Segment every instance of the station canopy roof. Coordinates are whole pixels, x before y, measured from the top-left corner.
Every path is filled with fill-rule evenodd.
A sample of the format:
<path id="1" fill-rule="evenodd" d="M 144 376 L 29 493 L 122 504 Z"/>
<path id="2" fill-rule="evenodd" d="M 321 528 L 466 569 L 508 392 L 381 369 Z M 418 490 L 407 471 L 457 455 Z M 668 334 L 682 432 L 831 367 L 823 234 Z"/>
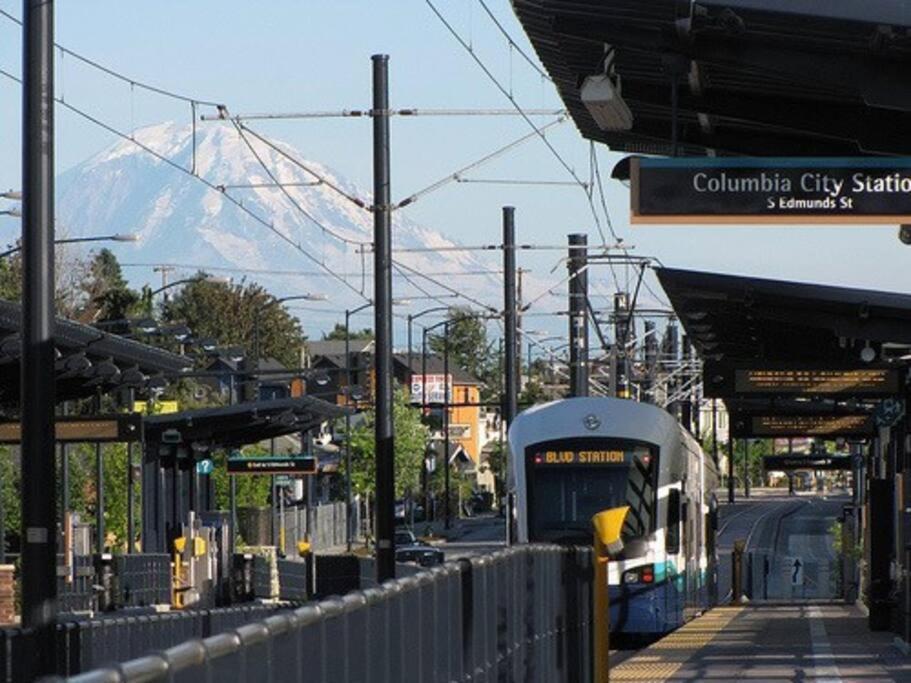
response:
<path id="1" fill-rule="evenodd" d="M 696 351 L 705 362 L 706 382 L 738 372 L 734 368 L 800 369 L 883 369 L 889 373 L 905 368 L 911 355 L 911 296 L 897 293 L 675 269 L 663 268 L 656 270 L 660 282 Z M 764 413 L 816 415 L 869 412 L 879 401 L 864 392 L 823 395 L 766 392 L 740 391 L 726 380 L 722 394 L 729 410 L 752 414 Z"/>
<path id="2" fill-rule="evenodd" d="M 679 154 L 698 155 L 709 153 L 766 156 L 845 156 L 911 153 L 911 138 L 902 134 L 911 122 L 911 89 L 907 77 L 911 55 L 911 13 L 906 0 L 827 0 L 694 0 L 512 0 L 515 11 L 578 128 L 586 138 L 605 143 L 613 150 L 656 155 L 671 155 L 671 73 L 678 73 Z M 633 121 L 631 129 L 611 131 L 600 128 L 583 103 L 579 92 L 585 78 L 603 73 L 606 56 L 612 62 Z"/>
<path id="3" fill-rule="evenodd" d="M 144 419 L 145 438 L 147 442 L 166 442 L 165 432 L 179 433 L 180 443 L 199 450 L 238 447 L 297 432 L 306 432 L 326 421 L 344 416 L 346 408 L 312 397 L 302 397 L 243 403 L 228 406 L 191 410 L 177 413 L 149 416 Z"/>
<path id="4" fill-rule="evenodd" d="M 190 359 L 79 323 L 58 317 L 55 322 L 54 340 L 56 352 L 56 398 L 58 402 L 93 396 L 97 391 L 108 392 L 123 388 L 138 388 L 146 386 L 150 377 L 177 374 L 191 367 Z M 21 319 L 21 304 L 0 299 L 0 404 L 13 410 L 18 406 L 20 395 Z"/>
<path id="5" fill-rule="evenodd" d="M 860 351 L 869 343 L 877 352 L 885 345 L 885 355 L 901 356 L 911 352 L 911 295 L 897 293 L 695 271 L 661 268 L 656 271 L 660 282 L 691 341 L 704 359 L 724 361 L 769 361 L 773 362 L 858 365 Z"/>

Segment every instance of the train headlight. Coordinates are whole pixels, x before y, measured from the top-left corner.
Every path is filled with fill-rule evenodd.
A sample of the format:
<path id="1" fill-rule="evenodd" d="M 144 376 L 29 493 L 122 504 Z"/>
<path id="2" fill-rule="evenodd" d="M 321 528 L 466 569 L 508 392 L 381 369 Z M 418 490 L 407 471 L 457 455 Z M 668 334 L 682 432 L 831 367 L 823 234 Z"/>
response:
<path id="1" fill-rule="evenodd" d="M 628 571 L 623 574 L 623 583 L 635 583 L 639 581 L 639 575 L 637 571 Z"/>

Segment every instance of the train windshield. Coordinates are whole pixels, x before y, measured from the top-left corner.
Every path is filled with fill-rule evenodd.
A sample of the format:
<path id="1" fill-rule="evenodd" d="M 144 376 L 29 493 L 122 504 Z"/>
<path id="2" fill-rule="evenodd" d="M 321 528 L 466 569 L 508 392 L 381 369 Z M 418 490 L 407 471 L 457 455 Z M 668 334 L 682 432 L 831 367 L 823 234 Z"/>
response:
<path id="1" fill-rule="evenodd" d="M 656 498 L 657 449 L 647 445 L 623 441 L 598 439 L 575 439 L 546 442 L 534 445 L 526 449 L 529 540 L 545 542 L 590 544 L 592 537 L 591 519 L 597 513 L 606 509 L 626 505 L 630 506 L 622 536 L 626 539 L 644 536 L 654 530 Z"/>

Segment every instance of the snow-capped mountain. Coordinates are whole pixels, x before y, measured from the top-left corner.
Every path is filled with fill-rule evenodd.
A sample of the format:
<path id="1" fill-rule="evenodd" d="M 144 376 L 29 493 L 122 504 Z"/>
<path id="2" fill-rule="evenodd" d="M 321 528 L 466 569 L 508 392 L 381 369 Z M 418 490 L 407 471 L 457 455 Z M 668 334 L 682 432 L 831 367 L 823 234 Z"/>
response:
<path id="1" fill-rule="evenodd" d="M 199 125 L 194 139 L 191 126 L 166 123 L 137 130 L 135 140 L 168 160 L 157 158 L 129 140 L 122 140 L 61 175 L 58 181 L 57 221 L 70 235 L 132 233 L 139 236 L 138 243 L 109 245 L 124 263 L 187 264 L 211 268 L 214 273 L 242 277 L 235 269 L 248 270 L 247 278 L 264 284 L 277 295 L 319 292 L 328 294 L 335 310 L 363 302 L 356 292 L 326 275 L 289 276 L 261 271 L 321 272 L 323 266 L 345 276 L 353 288 L 370 297 L 372 254 L 361 255 L 357 243 L 369 243 L 372 237 L 372 215 L 330 186 L 370 204 L 372 196 L 323 164 L 309 160 L 290 145 L 269 139 L 280 152 L 248 134 L 255 156 L 231 123 Z M 421 251 L 396 254 L 395 259 L 424 274 L 497 268 L 496 260 L 483 260 L 465 251 Z M 440 248 L 456 244 L 447 237 L 396 212 L 393 223 L 394 248 Z M 440 278 L 456 289 L 495 305 L 499 300 L 500 277 L 474 277 L 456 281 L 452 276 Z M 421 293 L 402 277 L 396 279 L 395 297 L 417 296 Z M 150 280 L 150 269 L 126 268 L 125 273 L 136 285 Z M 446 294 L 444 289 L 415 277 L 413 281 L 435 294 Z M 171 165 L 191 170 L 218 189 L 213 189 Z M 263 165 L 284 185 L 293 202 L 272 182 Z M 244 209 L 266 221 L 266 226 L 251 217 Z M 314 172 L 309 173 L 291 160 L 297 160 Z M 229 196 L 243 203 L 243 210 L 230 201 Z M 359 276 L 365 263 L 368 277 Z M 327 182 L 315 184 L 318 175 Z"/>

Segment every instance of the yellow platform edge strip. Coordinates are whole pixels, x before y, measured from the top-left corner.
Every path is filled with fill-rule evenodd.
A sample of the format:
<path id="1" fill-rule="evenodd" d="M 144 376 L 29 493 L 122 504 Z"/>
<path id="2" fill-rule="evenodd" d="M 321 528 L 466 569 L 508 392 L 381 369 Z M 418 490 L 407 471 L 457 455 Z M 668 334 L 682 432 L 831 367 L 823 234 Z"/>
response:
<path id="1" fill-rule="evenodd" d="M 701 649 L 711 643 L 720 632 L 739 615 L 744 607 L 721 607 L 713 609 L 628 659 L 617 666 L 610 669 L 610 681 L 645 681 L 652 683 L 669 680 L 675 673 Z"/>

